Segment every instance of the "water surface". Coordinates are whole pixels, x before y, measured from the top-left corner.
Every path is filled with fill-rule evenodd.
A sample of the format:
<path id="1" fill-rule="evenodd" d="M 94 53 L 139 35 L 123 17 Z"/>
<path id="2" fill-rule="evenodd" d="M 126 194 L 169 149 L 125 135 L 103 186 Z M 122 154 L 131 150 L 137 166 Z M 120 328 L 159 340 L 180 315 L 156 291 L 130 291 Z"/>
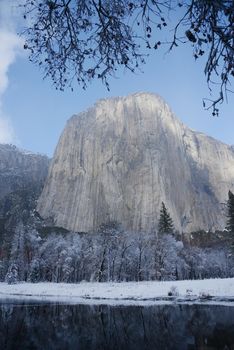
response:
<path id="1" fill-rule="evenodd" d="M 156 349 L 161 350 L 185 350 L 200 349 L 207 350 L 215 349 L 234 350 L 234 308 L 222 306 L 194 305 L 166 305 L 142 307 L 143 306 L 69 305 L 47 303 L 17 302 L 9 301 L 0 303 L 0 349 L 26 350 L 31 349 L 52 350 L 56 349 L 61 350 L 87 350 L 92 349 L 109 350 L 113 349 L 120 350 Z"/>

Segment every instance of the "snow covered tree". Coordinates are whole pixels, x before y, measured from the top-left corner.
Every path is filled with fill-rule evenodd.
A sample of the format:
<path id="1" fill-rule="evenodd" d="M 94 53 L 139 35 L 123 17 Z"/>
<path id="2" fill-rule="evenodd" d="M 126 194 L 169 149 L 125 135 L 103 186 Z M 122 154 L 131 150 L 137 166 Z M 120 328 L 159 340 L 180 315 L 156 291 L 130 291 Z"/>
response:
<path id="1" fill-rule="evenodd" d="M 167 209 L 163 201 L 161 206 L 159 222 L 158 226 L 158 230 L 160 234 L 167 233 L 173 233 L 174 229 L 173 222 Z"/>
<path id="2" fill-rule="evenodd" d="M 17 265 L 18 269 L 18 276 L 19 280 L 24 280 L 26 275 L 27 270 L 27 266 L 25 256 L 25 228 L 22 222 L 23 221 L 19 222 L 15 230 L 12 243 L 10 257 L 10 261 L 14 262 Z"/>
<path id="3" fill-rule="evenodd" d="M 227 227 L 228 231 L 234 234 L 234 195 L 230 190 L 228 193 L 227 210 L 227 216 L 228 220 L 227 221 Z"/>
<path id="4" fill-rule="evenodd" d="M 118 253 L 118 244 L 121 232 L 121 225 L 115 221 L 110 221 L 107 223 L 103 224 L 99 227 L 98 234 L 98 238 L 95 245 L 95 250 L 97 253 L 98 260 L 97 258 L 96 262 L 97 269 L 96 274 L 96 278 L 98 282 L 113 280 L 116 267 L 116 260 Z"/>
<path id="5" fill-rule="evenodd" d="M 6 278 L 5 279 L 8 284 L 16 284 L 18 281 L 19 280 L 18 275 L 18 266 L 14 263 L 12 264 L 11 264 L 6 275 Z"/>
<path id="6" fill-rule="evenodd" d="M 148 260 L 147 258 L 152 254 L 149 254 L 150 247 L 149 246 L 150 242 L 149 235 L 148 235 L 144 232 L 139 232 L 135 234 L 134 250 L 133 251 L 134 258 L 133 261 L 135 260 L 134 268 L 135 267 L 133 271 L 135 270 L 135 274 L 134 272 L 135 278 L 133 278 L 137 281 L 141 281 L 145 279 L 146 279 L 146 270 L 148 273 L 148 269 L 149 271 L 147 264 Z"/>
<path id="7" fill-rule="evenodd" d="M 172 280 L 181 279 L 182 275 L 181 271 L 183 267 L 183 263 L 181 258 L 180 253 L 183 248 L 183 243 L 180 241 L 176 241 L 175 237 L 171 235 L 160 235 L 158 236 L 154 235 L 151 239 L 150 247 L 149 245 L 147 252 L 148 257 L 151 254 L 150 279 L 157 280 Z"/>
<path id="8" fill-rule="evenodd" d="M 31 264 L 29 274 L 29 281 L 33 283 L 39 282 L 40 278 L 40 264 L 38 259 L 34 259 Z"/>

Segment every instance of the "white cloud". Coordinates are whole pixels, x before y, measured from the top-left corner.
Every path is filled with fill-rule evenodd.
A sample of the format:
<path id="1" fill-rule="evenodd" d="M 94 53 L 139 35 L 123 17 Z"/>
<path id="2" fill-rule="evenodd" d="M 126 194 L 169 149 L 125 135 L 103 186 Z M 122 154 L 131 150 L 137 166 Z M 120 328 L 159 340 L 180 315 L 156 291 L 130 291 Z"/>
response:
<path id="1" fill-rule="evenodd" d="M 10 66 L 15 60 L 17 56 L 20 52 L 22 48 L 22 39 L 15 34 L 15 33 L 3 30 L 0 27 L 0 82 L 0 97 L 4 93 L 8 85 L 8 71 Z"/>
<path id="2" fill-rule="evenodd" d="M 17 143 L 17 139 L 15 133 L 11 124 L 10 120 L 5 117 L 2 114 L 0 117 L 0 143 Z"/>
<path id="3" fill-rule="evenodd" d="M 24 20 L 22 15 L 23 11 L 23 7 L 21 6 L 28 0 L 0 0 L 0 24 L 1 28 L 12 32 L 16 32 L 21 25 Z"/>
<path id="4" fill-rule="evenodd" d="M 8 75 L 10 66 L 14 63 L 17 57 L 23 50 L 23 39 L 19 37 L 16 33 L 16 29 L 18 25 L 17 16 L 20 17 L 18 5 L 21 3 L 21 0 L 0 0 L 0 143 L 16 143 L 17 141 L 15 133 L 13 129 L 12 124 L 9 117 L 4 114 L 3 95 L 7 88 L 9 83 Z"/>

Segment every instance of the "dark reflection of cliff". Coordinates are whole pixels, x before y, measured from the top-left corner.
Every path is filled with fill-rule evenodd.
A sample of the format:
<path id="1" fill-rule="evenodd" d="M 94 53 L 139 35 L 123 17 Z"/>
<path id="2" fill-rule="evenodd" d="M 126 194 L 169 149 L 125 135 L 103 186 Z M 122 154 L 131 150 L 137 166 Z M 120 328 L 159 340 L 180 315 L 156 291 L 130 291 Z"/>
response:
<path id="1" fill-rule="evenodd" d="M 190 350 L 194 349 L 205 350 L 217 349 L 234 350 L 234 309 L 230 307 L 212 306 L 193 306 L 183 305 L 144 307 L 122 307 L 71 305 L 47 304 L 13 304 L 5 303 L 0 305 L 0 350 L 17 349 L 17 350 L 36 349 L 51 350 L 58 349 L 87 350 L 92 349 L 109 350 L 113 349 L 130 350 L 147 349 Z"/>

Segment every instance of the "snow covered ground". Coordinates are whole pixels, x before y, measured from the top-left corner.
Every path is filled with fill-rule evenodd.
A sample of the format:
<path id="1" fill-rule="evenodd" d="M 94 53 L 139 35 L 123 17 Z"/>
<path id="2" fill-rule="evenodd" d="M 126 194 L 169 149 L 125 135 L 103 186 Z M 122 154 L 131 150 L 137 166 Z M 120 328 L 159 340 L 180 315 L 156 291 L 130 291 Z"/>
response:
<path id="1" fill-rule="evenodd" d="M 234 306 L 234 278 L 229 278 L 225 279 L 192 280 L 159 282 L 157 281 L 140 282 L 104 283 L 90 283 L 86 282 L 77 284 L 55 283 L 21 283 L 14 285 L 9 285 L 5 283 L 0 283 L 0 301 L 5 299 L 17 299 L 64 302 L 69 303 L 102 304 L 120 305 L 142 305 L 163 304 L 175 302 L 182 303 L 205 303 L 226 304 Z M 168 293 L 173 290 L 173 295 L 168 297 Z"/>

